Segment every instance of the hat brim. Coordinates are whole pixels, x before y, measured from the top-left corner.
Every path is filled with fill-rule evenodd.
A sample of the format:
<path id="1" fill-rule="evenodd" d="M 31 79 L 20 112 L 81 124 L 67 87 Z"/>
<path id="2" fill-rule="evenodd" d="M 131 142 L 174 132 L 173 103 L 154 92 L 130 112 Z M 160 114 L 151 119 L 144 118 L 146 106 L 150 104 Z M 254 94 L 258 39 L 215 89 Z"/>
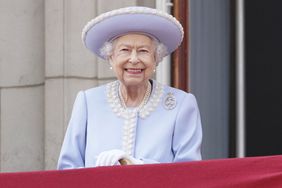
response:
<path id="1" fill-rule="evenodd" d="M 183 33 L 181 25 L 175 24 L 176 20 L 172 21 L 172 20 L 162 16 L 151 14 L 140 13 L 132 14 L 134 13 L 126 14 L 121 14 L 108 17 L 99 21 L 91 26 L 88 26 L 88 28 L 85 32 L 83 38 L 85 46 L 100 57 L 104 58 L 100 53 L 100 49 L 105 42 L 109 41 L 118 36 L 121 36 L 132 32 L 135 33 L 143 33 L 154 37 L 166 46 L 168 51 L 167 55 L 175 50 L 181 44 L 183 37 Z"/>

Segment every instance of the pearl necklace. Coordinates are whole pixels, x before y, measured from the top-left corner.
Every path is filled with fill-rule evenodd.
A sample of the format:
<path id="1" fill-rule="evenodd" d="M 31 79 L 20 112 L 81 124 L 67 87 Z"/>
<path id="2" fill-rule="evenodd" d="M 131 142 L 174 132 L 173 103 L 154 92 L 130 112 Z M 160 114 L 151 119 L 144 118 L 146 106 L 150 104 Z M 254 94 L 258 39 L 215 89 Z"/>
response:
<path id="1" fill-rule="evenodd" d="M 145 106 L 148 101 L 149 98 L 151 94 L 151 87 L 152 89 L 151 84 L 149 80 L 148 83 L 147 89 L 145 93 L 144 97 L 142 101 L 138 106 L 136 109 L 138 111 L 144 106 Z M 122 107 L 125 109 L 127 109 L 127 107 L 123 97 L 122 98 L 121 88 L 121 84 L 119 84 L 119 98 L 121 102 Z"/>
<path id="2" fill-rule="evenodd" d="M 107 100 L 112 110 L 118 117 L 127 118 L 132 116 L 131 111 L 133 114 L 137 112 L 137 110 L 135 107 L 133 110 L 129 108 L 126 108 L 126 105 L 122 104 L 122 99 L 120 99 L 119 95 L 119 89 L 120 81 L 113 81 L 115 82 L 111 82 L 106 85 L 106 90 Z M 162 84 L 155 82 L 155 85 L 154 89 L 147 88 L 148 92 L 147 96 L 143 98 L 149 98 L 143 100 L 144 102 L 138 106 L 141 107 L 138 109 L 139 115 L 141 118 L 145 118 L 150 115 L 150 113 L 154 111 L 157 107 L 161 100 L 164 91 L 164 87 Z M 147 85 L 152 88 L 154 85 Z"/>

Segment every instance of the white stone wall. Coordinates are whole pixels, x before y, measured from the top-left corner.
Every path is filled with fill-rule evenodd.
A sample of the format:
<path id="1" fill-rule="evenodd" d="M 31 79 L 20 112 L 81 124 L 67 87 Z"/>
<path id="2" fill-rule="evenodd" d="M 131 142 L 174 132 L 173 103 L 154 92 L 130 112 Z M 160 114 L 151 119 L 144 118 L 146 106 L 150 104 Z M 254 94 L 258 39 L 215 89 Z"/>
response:
<path id="1" fill-rule="evenodd" d="M 74 100 L 78 91 L 109 82 L 115 78 L 107 63 L 101 61 L 83 47 L 81 41 L 81 31 L 83 27 L 90 19 L 103 12 L 113 9 L 126 6 L 139 5 L 154 7 L 155 0 L 117 0 L 113 1 L 101 0 L 0 0 L 0 171 L 25 171 L 51 169 L 55 169 L 59 153 L 72 108 Z"/>
<path id="2" fill-rule="evenodd" d="M 0 3 L 0 165 L 1 171 L 14 171 L 39 170 L 44 168 L 44 13 L 44 0 L 25 0 L 21 1 L 13 0 L 5 1 L 1 0 Z"/>

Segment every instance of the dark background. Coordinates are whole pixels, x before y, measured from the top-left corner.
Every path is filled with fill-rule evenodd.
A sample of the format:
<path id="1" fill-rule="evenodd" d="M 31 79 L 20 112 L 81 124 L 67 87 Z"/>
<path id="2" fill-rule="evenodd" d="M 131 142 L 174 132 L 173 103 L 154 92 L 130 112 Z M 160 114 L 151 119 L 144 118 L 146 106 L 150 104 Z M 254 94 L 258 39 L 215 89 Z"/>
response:
<path id="1" fill-rule="evenodd" d="M 272 0 L 249 0 L 245 2 L 245 43 L 246 83 L 246 156 L 256 156 L 282 154 L 282 46 L 282 1 Z"/>

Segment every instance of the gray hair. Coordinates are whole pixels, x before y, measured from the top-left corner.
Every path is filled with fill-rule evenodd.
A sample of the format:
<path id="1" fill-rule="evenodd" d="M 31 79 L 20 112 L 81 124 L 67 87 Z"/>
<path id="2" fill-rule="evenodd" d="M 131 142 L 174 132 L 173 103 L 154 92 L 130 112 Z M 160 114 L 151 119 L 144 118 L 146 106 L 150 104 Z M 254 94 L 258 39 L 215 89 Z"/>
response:
<path id="1" fill-rule="evenodd" d="M 166 46 L 153 37 L 149 37 L 153 40 L 153 44 L 154 44 L 156 48 L 155 49 L 155 55 L 156 65 L 158 65 L 167 54 L 168 56 L 168 51 Z M 107 60 L 109 59 L 109 58 L 113 53 L 113 44 L 115 40 L 113 40 L 109 42 L 108 41 L 104 43 L 102 47 L 100 49 L 100 53 L 103 58 Z"/>

